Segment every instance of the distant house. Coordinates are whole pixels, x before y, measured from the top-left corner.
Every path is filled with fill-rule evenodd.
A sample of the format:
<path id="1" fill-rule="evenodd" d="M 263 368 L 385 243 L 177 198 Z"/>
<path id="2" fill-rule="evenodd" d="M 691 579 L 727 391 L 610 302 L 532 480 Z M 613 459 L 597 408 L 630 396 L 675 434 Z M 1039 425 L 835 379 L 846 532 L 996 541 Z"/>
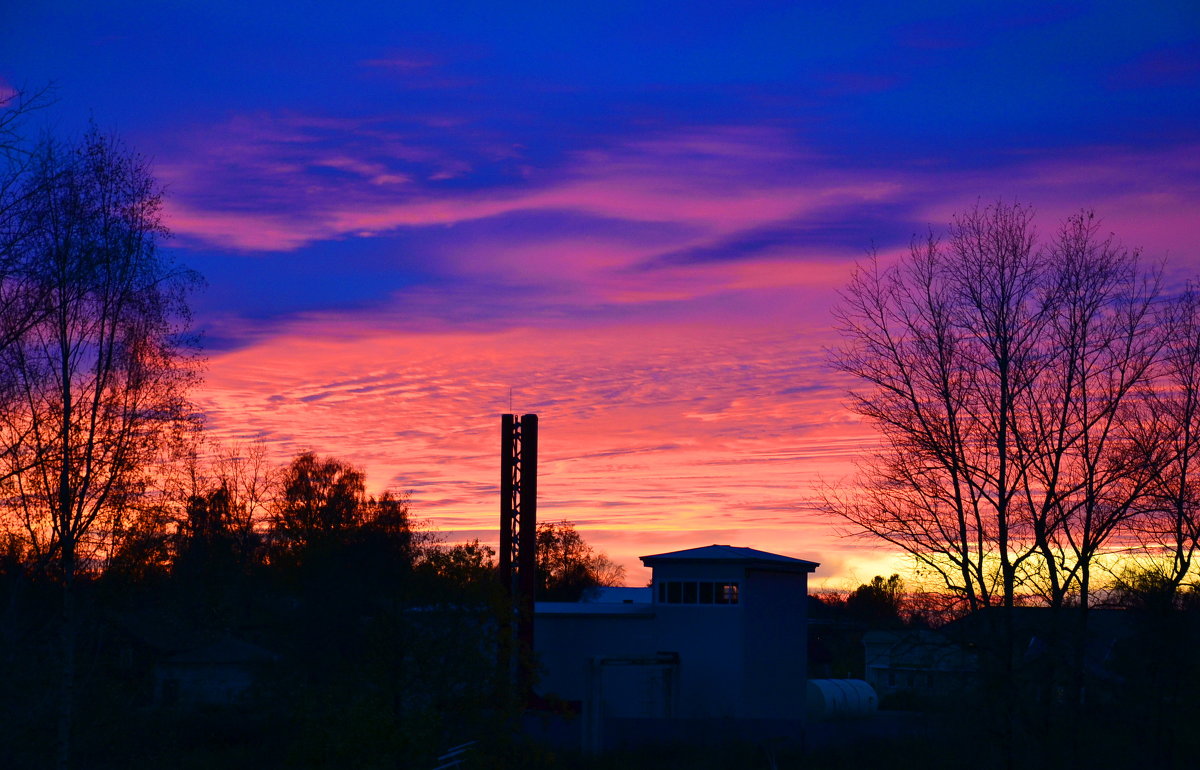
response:
<path id="1" fill-rule="evenodd" d="M 807 577 L 818 565 L 812 562 L 744 547 L 715 545 L 641 557 L 654 574 L 650 588 L 601 591 L 590 601 L 571 603 L 537 603 L 535 611 L 535 652 L 540 665 L 539 695 L 578 704 L 589 732 L 583 740 L 596 747 L 604 720 L 654 720 L 663 731 L 667 722 L 719 723 L 722 729 L 757 729 L 802 720 L 805 702 Z"/>
<path id="2" fill-rule="evenodd" d="M 978 670 L 978 657 L 967 647 L 940 632 L 926 629 L 871 631 L 862 636 L 865 650 L 865 679 L 881 697 L 902 692 L 910 692 L 927 695 L 943 695 L 958 691 L 971 685 Z"/>
<path id="3" fill-rule="evenodd" d="M 864 637 L 866 679 L 881 696 L 904 692 L 937 697 L 977 685 L 986 655 L 1002 656 L 999 648 L 1002 610 L 994 608 L 977 612 L 952 622 L 937 630 L 921 629 L 867 632 Z M 1057 647 L 1059 660 L 1071 660 L 1076 648 L 1079 616 L 1076 610 L 1067 607 L 1057 612 L 1047 607 L 1017 607 L 1012 610 L 1013 655 L 1017 668 L 1035 682 L 1048 684 L 1046 677 Z M 1135 617 L 1122 609 L 1093 609 L 1088 612 L 1086 636 L 1082 644 L 1085 679 L 1093 685 L 1116 682 L 1119 677 L 1114 668 L 1116 650 L 1133 636 Z"/>
<path id="4" fill-rule="evenodd" d="M 168 657 L 155 666 L 155 701 L 162 706 L 187 706 L 232 705 L 244 700 L 263 667 L 277 659 L 276 655 L 256 645 L 228 637 L 224 637 L 211 644 Z"/>

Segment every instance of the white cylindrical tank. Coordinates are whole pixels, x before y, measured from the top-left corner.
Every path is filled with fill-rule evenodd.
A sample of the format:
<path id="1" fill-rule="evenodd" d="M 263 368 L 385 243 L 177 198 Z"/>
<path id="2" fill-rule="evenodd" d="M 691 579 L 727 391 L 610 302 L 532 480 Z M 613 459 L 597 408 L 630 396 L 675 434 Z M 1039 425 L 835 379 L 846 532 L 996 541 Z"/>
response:
<path id="1" fill-rule="evenodd" d="M 831 719 L 869 716 L 878 709 L 878 697 L 870 684 L 863 680 L 853 679 L 810 679 L 807 683 L 806 702 L 808 719 Z"/>

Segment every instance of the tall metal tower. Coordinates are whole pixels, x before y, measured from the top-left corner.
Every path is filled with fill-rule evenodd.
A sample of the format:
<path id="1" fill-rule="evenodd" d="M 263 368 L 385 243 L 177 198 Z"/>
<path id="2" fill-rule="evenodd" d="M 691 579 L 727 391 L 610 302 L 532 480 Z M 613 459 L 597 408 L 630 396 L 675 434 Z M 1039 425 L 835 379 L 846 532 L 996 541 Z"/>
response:
<path id="1" fill-rule="evenodd" d="M 511 653 L 510 666 L 515 666 L 516 681 L 521 692 L 526 695 L 531 691 L 534 599 L 537 583 L 536 536 L 537 457 L 538 451 L 538 418 L 536 414 L 503 414 L 502 419 L 501 456 L 501 510 L 499 564 L 500 578 L 511 598 L 515 616 L 514 643 Z"/>

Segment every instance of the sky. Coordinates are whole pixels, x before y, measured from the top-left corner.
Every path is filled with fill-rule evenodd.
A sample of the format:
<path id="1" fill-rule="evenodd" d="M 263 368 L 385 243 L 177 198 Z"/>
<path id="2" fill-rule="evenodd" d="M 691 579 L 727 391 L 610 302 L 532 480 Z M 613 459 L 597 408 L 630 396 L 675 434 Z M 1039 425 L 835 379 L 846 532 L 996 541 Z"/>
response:
<path id="1" fill-rule="evenodd" d="M 873 433 L 844 406 L 849 383 L 829 369 L 826 350 L 838 342 L 830 313 L 856 262 L 874 247 L 887 260 L 905 251 L 911 239 L 979 202 L 1018 201 L 1035 207 L 1043 233 L 1085 206 L 1175 284 L 1200 272 L 1200 7 L 1192 3 L 818 3 L 770 2 L 554 3 L 70 2 L 9 0 L 0 11 L 0 90 L 53 88 L 54 104 L 36 115 L 38 130 L 70 136 L 92 121 L 149 158 L 166 191 L 167 249 L 208 281 L 191 301 L 207 354 L 205 384 L 194 394 L 215 440 L 235 444 L 261 440 L 280 462 L 307 448 L 363 466 L 372 489 L 411 490 L 414 514 L 450 540 L 497 538 L 500 413 L 537 412 L 541 423 L 540 519 L 573 521 L 592 544 L 627 566 L 630 585 L 647 580 L 637 556 L 713 543 L 748 546 L 821 562 L 817 585 L 850 586 L 903 565 L 879 542 L 854 537 L 815 511 L 822 489 L 855 484 L 854 458 L 872 447 Z"/>

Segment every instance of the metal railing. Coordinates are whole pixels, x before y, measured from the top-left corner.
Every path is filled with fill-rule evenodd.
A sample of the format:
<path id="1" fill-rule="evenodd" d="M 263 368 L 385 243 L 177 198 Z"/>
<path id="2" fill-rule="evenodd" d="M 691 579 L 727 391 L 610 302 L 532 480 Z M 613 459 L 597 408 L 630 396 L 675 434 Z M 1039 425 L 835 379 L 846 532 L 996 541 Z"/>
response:
<path id="1" fill-rule="evenodd" d="M 471 741 L 452 748 L 436 759 L 440 764 L 432 770 L 447 770 L 460 767 L 464 761 L 466 753 L 477 744 L 477 741 Z"/>

